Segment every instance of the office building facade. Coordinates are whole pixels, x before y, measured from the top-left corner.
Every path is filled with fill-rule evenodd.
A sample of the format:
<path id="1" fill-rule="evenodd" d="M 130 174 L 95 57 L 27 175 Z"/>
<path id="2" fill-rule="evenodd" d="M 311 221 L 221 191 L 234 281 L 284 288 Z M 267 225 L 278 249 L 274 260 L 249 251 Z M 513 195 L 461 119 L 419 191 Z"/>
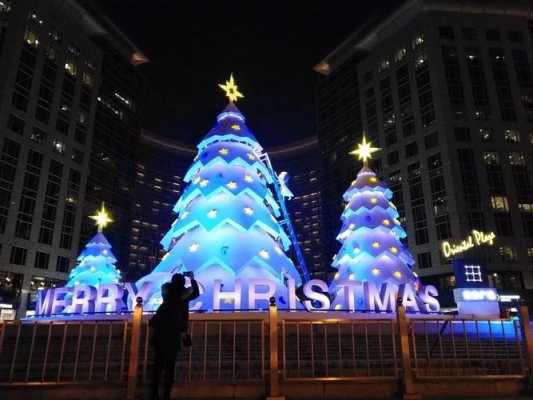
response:
<path id="1" fill-rule="evenodd" d="M 0 302 L 19 310 L 19 316 L 24 316 L 26 308 L 35 301 L 35 293 L 40 288 L 63 284 L 76 261 L 92 150 L 98 99 L 102 83 L 102 71 L 106 50 L 102 47 L 103 43 L 116 47 L 116 38 L 126 43 L 120 32 L 85 9 L 79 1 L 0 1 L 0 77 L 0 155 Z M 128 52 L 132 55 L 138 51 L 130 45 Z"/>
<path id="2" fill-rule="evenodd" d="M 531 193 L 531 176 L 533 165 L 533 16 L 527 2 L 474 2 L 410 0 L 377 23 L 355 33 L 314 69 L 322 74 L 318 100 L 318 132 L 325 174 L 335 171 L 351 171 L 351 176 L 338 176 L 338 185 L 324 181 L 324 195 L 338 200 L 355 174 L 355 162 L 346 155 L 364 131 L 382 149 L 372 165 L 388 183 L 395 194 L 393 200 L 407 229 L 409 246 L 417 261 L 416 270 L 425 282 L 437 284 L 449 299 L 450 289 L 454 287 L 451 259 L 441 252 L 443 241 L 460 242 L 471 230 L 494 231 L 497 236 L 494 245 L 470 250 L 462 256 L 480 260 L 489 268 L 491 284 L 504 291 L 520 292 L 533 289 L 533 201 Z M 339 207 L 330 208 L 335 215 L 324 214 L 328 220 L 337 220 L 341 212 Z M 330 243 L 325 253 L 334 254 L 336 247 Z M 331 237 L 334 229 L 323 232 Z"/>

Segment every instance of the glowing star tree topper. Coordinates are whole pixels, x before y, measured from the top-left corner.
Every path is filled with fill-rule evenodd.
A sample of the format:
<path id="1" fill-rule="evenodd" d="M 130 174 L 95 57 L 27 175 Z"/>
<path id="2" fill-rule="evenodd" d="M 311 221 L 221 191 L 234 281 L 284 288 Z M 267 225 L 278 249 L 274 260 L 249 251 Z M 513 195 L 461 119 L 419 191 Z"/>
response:
<path id="1" fill-rule="evenodd" d="M 262 160 L 263 149 L 245 122 L 245 117 L 233 103 L 244 96 L 239 92 L 232 75 L 229 80 L 221 86 L 229 100 L 227 107 L 218 115 L 214 126 L 197 146 L 199 152 L 184 177 L 184 189 L 173 210 L 177 217 L 161 241 L 166 253 L 154 270 L 136 283 L 137 288 L 150 287 L 144 309 L 156 309 L 161 301 L 161 285 L 169 281 L 174 273 L 192 271 L 201 288 L 201 296 L 191 304 L 191 309 L 240 309 L 268 307 L 269 296 L 289 304 L 287 282 L 291 282 L 297 286 L 301 284 L 301 278 L 293 263 L 286 253 L 292 243 L 279 221 L 282 211 L 272 188 L 278 177 Z"/>
<path id="2" fill-rule="evenodd" d="M 72 287 L 78 285 L 88 285 L 96 287 L 102 284 L 108 284 L 119 283 L 121 279 L 121 274 L 115 265 L 117 261 L 111 250 L 112 247 L 104 235 L 103 230 L 112 220 L 110 215 L 102 203 L 101 207 L 96 214 L 89 217 L 94 220 L 98 230 L 96 235 L 88 242 L 83 250 L 77 258 L 78 264 L 70 273 L 66 287 Z"/>
<path id="3" fill-rule="evenodd" d="M 239 98 L 243 98 L 244 96 L 240 91 L 239 93 L 238 87 L 235 82 L 234 79 L 233 74 L 230 74 L 230 79 L 223 84 L 219 84 L 218 86 L 224 91 L 226 96 L 229 100 L 232 103 L 236 102 Z"/>
<path id="4" fill-rule="evenodd" d="M 418 279 L 412 269 L 415 262 L 410 252 L 401 240 L 407 236 L 399 221 L 399 215 L 392 201 L 392 191 L 376 175 L 368 166 L 368 160 L 372 159 L 372 154 L 379 150 L 364 138 L 353 153 L 363 162 L 363 168 L 358 172 L 357 176 L 343 196 L 346 206 L 341 216 L 342 228 L 336 239 L 342 244 L 332 263 L 332 267 L 338 270 L 330 286 L 330 292 L 335 294 L 341 300 L 335 302 L 341 304 L 346 293 L 345 288 L 350 285 L 350 281 L 370 282 L 380 288 L 381 284 L 388 283 L 399 285 L 408 283 L 418 288 Z"/>
<path id="5" fill-rule="evenodd" d="M 373 147 L 371 142 L 366 142 L 366 137 L 367 136 L 363 135 L 363 139 L 356 149 L 349 153 L 357 156 L 359 160 L 363 161 L 363 165 L 366 167 L 368 164 L 368 160 L 372 158 L 373 153 L 380 150 L 379 148 Z"/>
<path id="6" fill-rule="evenodd" d="M 105 208 L 104 203 L 102 203 L 100 208 L 95 215 L 89 216 L 89 218 L 95 221 L 95 225 L 97 226 L 98 232 L 103 232 L 103 229 L 109 224 L 114 221 L 111 218 L 111 217 Z"/>

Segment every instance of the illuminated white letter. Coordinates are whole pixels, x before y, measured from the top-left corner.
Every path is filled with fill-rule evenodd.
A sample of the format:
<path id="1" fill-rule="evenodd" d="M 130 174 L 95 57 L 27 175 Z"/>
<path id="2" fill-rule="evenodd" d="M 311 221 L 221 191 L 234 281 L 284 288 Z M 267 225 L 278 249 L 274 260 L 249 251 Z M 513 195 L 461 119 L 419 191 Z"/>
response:
<path id="1" fill-rule="evenodd" d="M 221 292 L 222 285 L 222 281 L 219 279 L 215 279 L 213 287 L 213 303 L 212 301 L 213 310 L 221 309 L 220 302 L 221 304 L 221 300 L 225 300 L 227 299 L 232 300 L 234 310 L 239 310 L 241 307 L 241 283 L 240 279 L 235 279 L 234 288 L 235 288 L 233 292 Z"/>
<path id="2" fill-rule="evenodd" d="M 94 287 L 86 285 L 76 285 L 74 289 L 70 307 L 69 308 L 69 313 L 94 313 L 94 305 L 97 291 Z"/>
<path id="3" fill-rule="evenodd" d="M 386 312 L 395 310 L 396 300 L 398 293 L 398 286 L 390 283 L 382 283 L 379 293 L 374 283 L 370 282 L 364 282 L 364 291 L 367 309 L 373 311 Z"/>
<path id="4" fill-rule="evenodd" d="M 411 285 L 409 284 L 402 284 L 399 289 L 400 295 L 402 299 L 402 303 L 404 306 L 407 312 L 418 312 L 420 311 L 416 295 Z"/>
<path id="5" fill-rule="evenodd" d="M 56 288 L 53 292 L 52 303 L 50 311 L 51 314 L 58 314 L 63 313 L 70 303 L 70 300 L 66 298 L 67 294 L 71 293 L 72 289 L 65 287 L 60 288 Z"/>
<path id="6" fill-rule="evenodd" d="M 53 305 L 54 293 L 56 289 L 45 289 L 37 291 L 37 302 L 35 311 L 36 315 L 49 315 L 51 311 Z"/>
<path id="7" fill-rule="evenodd" d="M 436 298 L 438 295 L 438 291 L 435 287 L 431 285 L 424 286 L 424 291 L 419 294 L 420 298 L 423 302 L 423 311 L 428 312 L 426 313 L 433 312 L 440 312 L 440 303 Z"/>
<path id="8" fill-rule="evenodd" d="M 344 287 L 344 292 L 345 308 L 353 312 L 357 309 L 364 309 L 363 288 L 362 282 L 356 281 L 345 281 L 338 285 Z M 357 305 L 356 302 L 356 297 L 357 299 Z"/>
<path id="9" fill-rule="evenodd" d="M 124 294 L 124 289 L 116 284 L 108 284 L 104 285 L 100 285 L 97 290 L 97 293 L 95 305 L 95 312 L 117 312 L 121 311 L 124 306 L 124 303 L 122 299 Z"/>
<path id="10" fill-rule="evenodd" d="M 266 301 L 267 308 L 269 304 L 269 299 L 274 295 L 276 291 L 276 287 L 275 283 L 268 279 L 254 279 L 249 281 L 248 292 L 248 309 L 256 309 L 256 301 Z M 267 288 L 267 291 L 258 293 L 256 288 L 259 286 Z"/>
<path id="11" fill-rule="evenodd" d="M 287 277 L 287 285 L 288 301 L 289 309 L 294 310 L 296 309 L 296 301 L 297 299 L 295 285 L 295 281 L 292 277 Z"/>
<path id="12" fill-rule="evenodd" d="M 328 287 L 326 283 L 318 279 L 314 279 L 309 281 L 304 285 L 303 290 L 305 297 L 311 299 L 303 302 L 307 310 L 320 310 L 325 311 L 329 310 L 330 306 L 330 300 L 328 296 L 323 293 L 328 293 Z M 311 301 L 317 301 L 322 304 L 318 307 L 314 307 Z M 320 292 L 312 290 L 315 286 L 320 289 Z"/>

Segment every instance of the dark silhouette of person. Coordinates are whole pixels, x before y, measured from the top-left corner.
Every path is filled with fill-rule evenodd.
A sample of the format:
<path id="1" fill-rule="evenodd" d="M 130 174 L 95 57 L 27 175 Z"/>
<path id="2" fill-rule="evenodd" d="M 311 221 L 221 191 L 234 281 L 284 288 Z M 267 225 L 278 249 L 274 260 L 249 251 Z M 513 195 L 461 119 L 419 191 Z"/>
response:
<path id="1" fill-rule="evenodd" d="M 190 275 L 191 287 L 185 288 L 185 277 L 181 274 L 174 274 L 170 282 L 165 283 L 162 287 L 162 297 L 163 301 L 150 321 L 150 326 L 152 329 L 152 342 L 155 354 L 151 386 L 151 396 L 152 400 L 159 400 L 159 388 L 162 375 L 164 375 L 163 388 L 163 395 L 161 399 L 166 400 L 170 398 L 171 391 L 174 379 L 174 371 L 177 354 L 182 345 L 182 338 L 187 332 L 188 328 L 189 306 L 189 302 L 199 296 L 199 286 L 191 273 Z"/>

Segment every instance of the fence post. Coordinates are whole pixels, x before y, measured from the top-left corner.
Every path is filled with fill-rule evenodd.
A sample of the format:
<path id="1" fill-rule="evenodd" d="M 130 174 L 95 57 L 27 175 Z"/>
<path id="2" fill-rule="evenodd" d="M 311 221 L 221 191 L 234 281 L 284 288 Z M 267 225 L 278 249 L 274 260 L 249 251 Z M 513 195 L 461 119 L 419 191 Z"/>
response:
<path id="1" fill-rule="evenodd" d="M 402 392 L 402 398 L 405 400 L 416 400 L 421 399 L 421 395 L 416 391 L 411 362 L 411 358 L 409 340 L 409 323 L 407 319 L 405 306 L 401 303 L 403 302 L 400 296 L 397 301 L 397 308 L 396 310 L 397 322 L 399 333 L 399 346 L 401 354 L 401 360 L 402 372 L 401 376 Z"/>
<path id="2" fill-rule="evenodd" d="M 133 312 L 132 323 L 130 347 L 130 351 L 128 372 L 127 393 L 127 400 L 135 400 L 136 394 L 136 387 L 138 376 L 138 359 L 140 339 L 142 323 L 142 318 L 143 310 L 141 297 L 136 297 L 136 305 Z"/>
<path id="3" fill-rule="evenodd" d="M 269 313 L 269 338 L 270 360 L 269 387 L 267 400 L 283 400 L 286 398 L 280 394 L 278 352 L 278 311 L 275 298 L 271 296 L 270 300 Z"/>
<path id="4" fill-rule="evenodd" d="M 524 343 L 526 351 L 527 359 L 528 374 L 526 383 L 525 392 L 528 394 L 533 394 L 533 333 L 531 329 L 528 307 L 525 299 L 522 299 L 520 306 L 520 324 L 521 322 Z"/>

